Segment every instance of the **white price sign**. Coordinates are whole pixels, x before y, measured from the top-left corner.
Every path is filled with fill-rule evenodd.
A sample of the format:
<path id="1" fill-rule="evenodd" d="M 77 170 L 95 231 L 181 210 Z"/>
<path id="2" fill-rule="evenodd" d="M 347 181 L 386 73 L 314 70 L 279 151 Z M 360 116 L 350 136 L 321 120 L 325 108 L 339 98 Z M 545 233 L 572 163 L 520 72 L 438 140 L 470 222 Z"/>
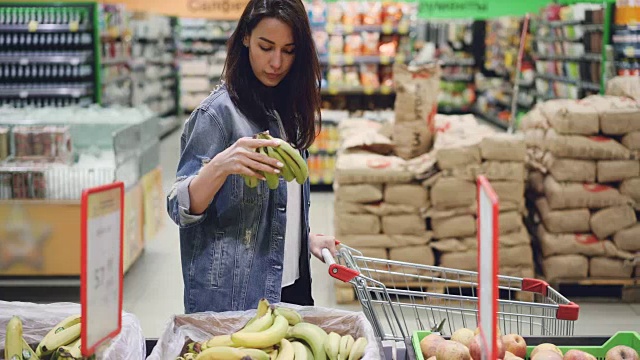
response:
<path id="1" fill-rule="evenodd" d="M 123 263 L 123 222 L 124 186 L 122 182 L 84 190 L 82 197 L 82 220 L 81 293 L 82 315 L 81 343 L 83 356 L 91 356 L 99 345 L 118 334 L 121 328 Z"/>
<path id="2" fill-rule="evenodd" d="M 497 333 L 497 320 L 498 278 L 499 256 L 498 246 L 499 226 L 499 200 L 494 190 L 487 179 L 483 176 L 479 176 L 477 182 L 478 220 L 478 275 L 479 327 L 482 340 L 483 360 L 497 359 L 496 347 Z"/>

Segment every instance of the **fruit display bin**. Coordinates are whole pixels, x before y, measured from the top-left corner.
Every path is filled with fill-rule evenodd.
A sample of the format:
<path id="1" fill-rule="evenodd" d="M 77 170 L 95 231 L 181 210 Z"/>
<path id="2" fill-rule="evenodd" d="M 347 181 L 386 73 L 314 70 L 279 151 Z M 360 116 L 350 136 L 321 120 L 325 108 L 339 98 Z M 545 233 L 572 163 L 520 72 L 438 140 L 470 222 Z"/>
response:
<path id="1" fill-rule="evenodd" d="M 624 345 L 636 349 L 640 349 L 640 333 L 632 331 L 621 331 L 608 338 L 603 344 L 601 338 L 589 337 L 534 337 L 530 338 L 524 337 L 527 344 L 527 356 L 526 360 L 530 359 L 529 356 L 535 347 L 541 343 L 551 343 L 557 345 L 560 350 L 564 353 L 570 350 L 579 350 L 592 355 L 599 360 L 604 360 L 607 352 L 615 346 Z M 415 331 L 411 337 L 412 353 L 409 358 L 419 360 L 425 360 L 420 349 L 420 341 L 430 334 L 430 331 Z"/>

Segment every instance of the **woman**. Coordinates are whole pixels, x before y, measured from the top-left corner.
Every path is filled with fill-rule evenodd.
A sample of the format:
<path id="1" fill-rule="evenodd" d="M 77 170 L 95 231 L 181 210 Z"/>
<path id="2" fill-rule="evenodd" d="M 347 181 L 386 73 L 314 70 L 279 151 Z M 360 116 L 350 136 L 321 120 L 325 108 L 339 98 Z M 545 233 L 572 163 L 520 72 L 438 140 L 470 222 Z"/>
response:
<path id="1" fill-rule="evenodd" d="M 181 155 L 177 172 L 177 179 L 167 200 L 168 212 L 180 228 L 181 254 L 184 288 L 185 313 L 233 311 L 255 308 L 261 298 L 303 305 L 312 305 L 310 270 L 310 253 L 322 260 L 321 249 L 328 248 L 335 253 L 334 237 L 309 234 L 309 184 L 286 183 L 282 178 L 277 190 L 269 190 L 264 180 L 254 189 L 245 186 L 242 174 L 264 179 L 263 172 L 278 174 L 282 164 L 254 150 L 259 147 L 279 145 L 278 141 L 253 139 L 254 134 L 267 130 L 276 138 L 285 139 L 307 156 L 307 149 L 314 140 L 316 133 L 316 120 L 320 119 L 320 69 L 305 8 L 300 0 L 250 0 L 229 42 L 222 87 L 218 87 L 191 115 L 185 126 L 181 140 Z"/>

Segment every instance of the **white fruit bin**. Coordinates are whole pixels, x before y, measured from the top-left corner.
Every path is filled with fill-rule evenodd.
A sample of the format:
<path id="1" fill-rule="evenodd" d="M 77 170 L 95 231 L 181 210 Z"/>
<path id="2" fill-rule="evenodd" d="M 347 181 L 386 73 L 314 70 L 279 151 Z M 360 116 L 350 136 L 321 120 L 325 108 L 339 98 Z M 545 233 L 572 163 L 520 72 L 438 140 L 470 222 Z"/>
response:
<path id="1" fill-rule="evenodd" d="M 51 329 L 61 321 L 72 315 L 81 313 L 81 305 L 76 303 L 61 303 L 39 304 L 24 302 L 14 302 L 0 301 L 0 349 L 4 349 L 6 325 L 13 316 L 19 316 L 23 325 L 23 337 L 29 345 L 38 344 Z M 142 360 L 146 358 L 146 343 L 139 320 L 135 315 L 123 312 L 122 317 L 122 326 L 120 334 L 100 347 L 96 353 L 96 359 L 115 360 Z"/>
<path id="2" fill-rule="evenodd" d="M 248 311 L 215 313 L 209 312 L 184 315 L 174 315 L 166 327 L 149 357 L 148 360 L 174 360 L 179 356 L 186 343 L 187 338 L 198 342 L 208 340 L 213 336 L 230 334 L 242 328 L 255 314 L 257 310 L 253 309 Z M 281 303 L 274 306 L 291 308 L 299 312 L 305 321 L 319 326 L 328 333 L 332 331 L 344 336 L 350 334 L 356 339 L 364 336 L 368 341 L 363 359 L 368 360 L 384 359 L 381 345 L 364 313 L 317 307 L 305 307 Z"/>

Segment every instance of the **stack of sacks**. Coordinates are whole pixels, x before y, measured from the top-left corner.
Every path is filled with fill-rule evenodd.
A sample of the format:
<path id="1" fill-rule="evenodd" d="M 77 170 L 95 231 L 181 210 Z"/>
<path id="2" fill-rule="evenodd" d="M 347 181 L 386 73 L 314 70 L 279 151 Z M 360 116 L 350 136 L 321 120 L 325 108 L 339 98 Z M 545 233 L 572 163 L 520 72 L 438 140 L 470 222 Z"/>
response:
<path id="1" fill-rule="evenodd" d="M 341 242 L 362 252 L 369 257 L 430 265 L 434 265 L 434 256 L 430 246 L 431 235 L 427 230 L 423 215 L 429 207 L 428 193 L 424 187 L 414 181 L 413 173 L 407 170 L 405 160 L 389 154 L 392 149 L 389 138 L 383 135 L 386 126 L 373 121 L 358 119 L 349 119 L 340 123 L 341 147 L 336 163 L 336 180 L 334 184 L 335 200 L 335 235 Z M 381 270 L 387 272 L 391 269 L 385 267 Z"/>
<path id="2" fill-rule="evenodd" d="M 640 226 L 634 207 L 640 202 L 640 163 L 636 154 L 640 147 L 640 106 L 636 102 L 626 98 L 603 96 L 591 96 L 581 100 L 553 100 L 536 106 L 523 120 L 522 124 L 528 147 L 528 164 L 534 169 L 529 178 L 536 208 L 541 220 L 537 233 L 543 258 L 541 262 L 546 278 L 550 281 L 560 278 L 612 277 L 630 277 L 634 274 L 633 261 L 635 257 L 633 253 L 640 252 Z"/>
<path id="3" fill-rule="evenodd" d="M 513 276 L 530 277 L 534 276 L 533 257 L 529 236 L 522 220 L 525 204 L 524 200 L 526 147 L 523 138 L 515 135 L 499 134 L 489 127 L 479 125 L 473 115 L 455 116 L 437 115 L 436 120 L 436 138 L 434 148 L 435 156 L 440 173 L 424 183 L 430 190 L 431 210 L 427 213 L 434 239 L 432 246 L 439 254 L 438 266 L 477 271 L 477 238 L 476 197 L 477 189 L 476 180 L 478 175 L 486 176 L 500 199 L 499 237 L 500 245 L 500 274 Z"/>

